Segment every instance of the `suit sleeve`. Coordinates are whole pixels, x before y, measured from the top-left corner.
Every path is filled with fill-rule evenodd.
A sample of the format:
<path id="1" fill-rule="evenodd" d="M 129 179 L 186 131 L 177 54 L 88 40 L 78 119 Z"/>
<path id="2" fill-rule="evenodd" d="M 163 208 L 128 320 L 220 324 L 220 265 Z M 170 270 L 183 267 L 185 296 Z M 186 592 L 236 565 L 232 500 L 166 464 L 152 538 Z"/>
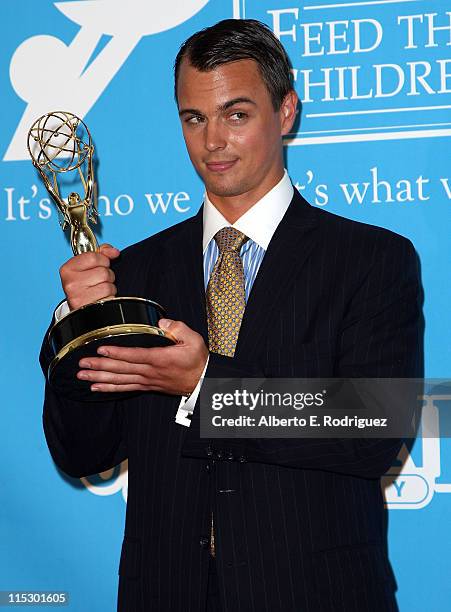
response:
<path id="1" fill-rule="evenodd" d="M 78 402 L 60 395 L 49 384 L 47 378 L 48 367 L 53 356 L 49 345 L 47 332 L 44 338 L 40 354 L 40 364 L 46 378 L 43 414 L 43 426 L 47 444 L 53 459 L 57 466 L 70 476 L 81 477 L 102 472 L 117 465 L 127 458 L 127 423 L 125 406 L 127 401 Z M 112 267 L 117 275 L 121 276 L 121 267 L 117 262 L 113 262 Z"/>
<path id="2" fill-rule="evenodd" d="M 125 434 L 126 428 L 125 415 L 118 402 L 79 402 L 65 398 L 56 393 L 46 381 L 43 415 L 43 424 L 46 440 L 53 459 L 59 468 L 72 477 L 80 477 L 104 471 L 117 465 L 127 457 L 126 438 Z M 50 363 L 47 337 L 46 333 L 40 355 L 40 361 L 45 377 Z"/>
<path id="3" fill-rule="evenodd" d="M 423 334 L 423 322 L 421 310 L 422 296 L 417 255 L 411 243 L 406 239 L 390 234 L 387 238 L 376 262 L 368 269 L 357 290 L 348 303 L 339 333 L 338 342 L 339 347 L 335 370 L 335 377 L 363 378 L 418 378 L 422 376 L 423 362 L 422 340 Z M 323 470 L 366 478 L 379 478 L 386 472 L 398 455 L 403 439 L 305 439 L 268 439 L 214 440 L 210 443 L 217 449 L 231 452 L 243 462 L 258 462 L 295 468 Z M 263 376 L 252 364 L 240 364 L 234 359 L 212 354 L 206 375 L 213 378 Z"/>
<path id="4" fill-rule="evenodd" d="M 98 473 L 116 466 L 128 457 L 129 410 L 133 403 L 133 397 L 119 400 L 92 402 L 78 402 L 59 395 L 46 382 L 43 416 L 44 430 L 48 446 L 55 463 L 70 476 L 78 477 Z M 123 250 L 119 258 L 111 261 L 111 268 L 115 274 L 115 281 L 119 296 L 129 295 L 143 297 L 150 295 L 157 295 L 156 287 L 159 277 L 154 271 L 159 269 L 160 241 L 159 237 L 152 237 Z M 52 357 L 46 334 L 39 357 L 45 377 Z"/>

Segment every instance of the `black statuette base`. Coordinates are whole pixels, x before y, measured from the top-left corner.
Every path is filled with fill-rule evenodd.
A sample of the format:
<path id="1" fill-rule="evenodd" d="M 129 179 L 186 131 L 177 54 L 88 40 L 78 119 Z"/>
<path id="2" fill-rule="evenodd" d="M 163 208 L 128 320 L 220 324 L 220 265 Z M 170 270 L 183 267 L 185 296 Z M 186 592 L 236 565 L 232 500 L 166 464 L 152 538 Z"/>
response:
<path id="1" fill-rule="evenodd" d="M 138 394 L 133 392 L 104 393 L 91 391 L 92 382 L 79 380 L 76 375 L 80 369 L 79 362 L 82 358 L 96 356 L 98 347 L 104 345 L 148 348 L 169 346 L 175 344 L 175 339 L 169 333 L 158 328 L 158 320 L 166 316 L 165 311 L 157 303 L 141 298 L 127 298 L 110 299 L 88 305 L 73 311 L 54 325 L 49 332 L 49 341 L 52 348 L 54 357 L 49 367 L 48 376 L 49 383 L 56 392 L 70 399 L 89 402 L 108 401 L 122 399 Z"/>

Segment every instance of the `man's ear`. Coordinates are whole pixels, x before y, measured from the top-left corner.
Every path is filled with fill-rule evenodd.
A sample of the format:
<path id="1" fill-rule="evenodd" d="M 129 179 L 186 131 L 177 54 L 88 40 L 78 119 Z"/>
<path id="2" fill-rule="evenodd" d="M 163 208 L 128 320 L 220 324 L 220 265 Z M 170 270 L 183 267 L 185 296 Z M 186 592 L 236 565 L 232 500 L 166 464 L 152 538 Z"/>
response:
<path id="1" fill-rule="evenodd" d="M 281 107 L 279 113 L 281 124 L 281 134 L 284 135 L 288 134 L 291 130 L 295 121 L 297 113 L 298 97 L 295 91 L 291 90 L 285 97 L 282 102 Z"/>

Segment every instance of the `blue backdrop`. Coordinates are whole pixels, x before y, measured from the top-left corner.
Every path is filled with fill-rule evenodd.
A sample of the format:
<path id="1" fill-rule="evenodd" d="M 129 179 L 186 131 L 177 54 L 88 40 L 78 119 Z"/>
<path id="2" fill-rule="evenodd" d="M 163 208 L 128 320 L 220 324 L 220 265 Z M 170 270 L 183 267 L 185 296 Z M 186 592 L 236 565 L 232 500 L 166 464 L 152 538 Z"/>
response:
<path id="1" fill-rule="evenodd" d="M 44 381 L 37 360 L 41 340 L 53 310 L 62 297 L 57 269 L 71 254 L 55 213 L 26 153 L 26 133 L 39 115 L 55 109 L 69 110 L 86 119 L 96 144 L 102 238 L 121 248 L 195 214 L 201 203 L 203 190 L 185 152 L 173 95 L 172 64 L 180 43 L 193 32 L 224 18 L 257 18 L 267 23 L 282 40 L 291 58 L 296 89 L 304 102 L 299 131 L 287 138 L 287 163 L 292 180 L 313 205 L 353 218 L 392 229 L 410 238 L 420 254 L 425 295 L 427 377 L 448 377 L 451 369 L 450 283 L 451 207 L 450 141 L 451 131 L 451 14 L 447 0 L 368 0 L 314 4 L 314 0 L 167 0 L 163 3 L 140 0 L 93 0 L 54 2 L 47 0 L 13 0 L 1 2 L 0 75 L 2 118 L 0 125 L 0 220 L 4 297 L 0 304 L 2 323 L 2 443 L 0 447 L 0 590 L 69 590 L 72 611 L 114 610 L 127 487 L 126 465 L 84 481 L 67 478 L 52 464 L 42 432 L 41 411 Z M 418 441 L 403 467 L 394 466 L 385 480 L 391 557 L 399 583 L 398 601 L 402 612 L 449 610 L 451 593 L 449 512 L 451 507 L 451 441 L 440 438 L 440 413 L 446 398 L 430 397 L 428 413 L 438 436 Z"/>

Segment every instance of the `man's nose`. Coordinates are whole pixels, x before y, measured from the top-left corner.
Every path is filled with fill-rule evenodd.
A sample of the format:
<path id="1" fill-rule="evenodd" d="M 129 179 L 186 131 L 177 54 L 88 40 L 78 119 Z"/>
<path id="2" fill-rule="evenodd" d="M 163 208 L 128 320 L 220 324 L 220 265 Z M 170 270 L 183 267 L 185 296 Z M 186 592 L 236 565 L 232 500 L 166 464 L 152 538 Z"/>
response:
<path id="1" fill-rule="evenodd" d="M 208 121 L 205 130 L 205 146 L 207 150 L 211 152 L 220 149 L 218 150 L 226 148 L 227 141 L 224 127 L 219 120 Z"/>

